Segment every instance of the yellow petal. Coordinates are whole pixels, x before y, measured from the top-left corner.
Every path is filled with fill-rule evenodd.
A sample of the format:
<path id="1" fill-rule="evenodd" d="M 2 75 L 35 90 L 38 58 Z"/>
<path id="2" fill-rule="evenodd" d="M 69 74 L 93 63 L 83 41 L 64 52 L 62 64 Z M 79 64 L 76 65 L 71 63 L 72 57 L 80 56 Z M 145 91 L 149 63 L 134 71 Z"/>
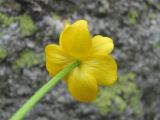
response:
<path id="1" fill-rule="evenodd" d="M 65 24 L 65 28 L 63 29 L 65 29 L 70 26 L 70 24 L 68 20 L 66 20 Z"/>
<path id="2" fill-rule="evenodd" d="M 87 69 L 91 69 L 89 70 L 93 71 L 93 73 L 96 78 L 99 85 L 111 85 L 116 82 L 117 78 L 117 65 L 115 61 L 112 56 L 108 55 L 98 56 L 99 55 L 95 56 L 89 60 L 84 62 L 85 63 L 83 63 L 86 68 Z"/>
<path id="3" fill-rule="evenodd" d="M 65 51 L 69 54 L 78 59 L 80 59 L 87 55 L 90 50 L 90 49 L 92 45 L 90 33 L 89 34 L 88 28 L 87 21 L 83 20 L 80 20 L 78 21 L 66 28 L 62 34 L 61 38 L 60 39 L 60 44 L 64 50 Z"/>
<path id="4" fill-rule="evenodd" d="M 107 54 L 111 53 L 114 47 L 113 40 L 111 38 L 105 37 L 98 35 L 92 38 L 93 52 L 96 54 Z"/>
<path id="5" fill-rule="evenodd" d="M 67 82 L 68 82 L 68 87 L 70 92 L 75 99 L 81 102 L 88 102 L 92 101 L 96 98 L 98 89 L 97 82 L 93 75 L 89 73 L 90 72 L 82 68 L 77 67 L 77 68 L 74 69 L 70 75 Z"/>
<path id="6" fill-rule="evenodd" d="M 61 50 L 59 46 L 54 44 L 49 44 L 51 45 L 47 45 L 45 49 L 46 59 L 46 67 L 48 71 L 50 74 L 50 75 L 54 75 L 61 70 L 67 65 L 70 63 L 71 63 L 71 57 L 67 55 Z"/>
<path id="7" fill-rule="evenodd" d="M 60 41 L 62 38 L 63 33 L 70 25 L 68 20 L 66 20 L 64 28 L 61 33 L 60 36 Z M 60 43 L 60 47 L 63 47 L 61 45 Z"/>

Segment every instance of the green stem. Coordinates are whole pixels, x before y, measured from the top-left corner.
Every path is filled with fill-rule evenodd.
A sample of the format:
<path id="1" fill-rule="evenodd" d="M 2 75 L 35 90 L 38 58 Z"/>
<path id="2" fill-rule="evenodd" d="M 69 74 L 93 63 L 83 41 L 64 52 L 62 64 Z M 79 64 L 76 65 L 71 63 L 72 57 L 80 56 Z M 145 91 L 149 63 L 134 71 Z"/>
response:
<path id="1" fill-rule="evenodd" d="M 25 116 L 38 102 L 42 97 L 56 85 L 62 78 L 70 72 L 81 63 L 78 60 L 72 63 L 67 66 L 49 81 L 36 92 L 22 107 L 9 119 L 12 120 L 22 120 Z"/>

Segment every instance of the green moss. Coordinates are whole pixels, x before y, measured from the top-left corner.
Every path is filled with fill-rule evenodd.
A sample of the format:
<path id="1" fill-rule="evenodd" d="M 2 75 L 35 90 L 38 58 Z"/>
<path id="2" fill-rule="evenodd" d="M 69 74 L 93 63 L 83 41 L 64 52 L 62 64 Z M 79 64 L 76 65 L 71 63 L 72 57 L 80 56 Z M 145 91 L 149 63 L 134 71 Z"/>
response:
<path id="1" fill-rule="evenodd" d="M 16 60 L 14 61 L 12 66 L 14 69 L 17 68 L 32 67 L 33 66 L 44 62 L 44 54 L 43 53 L 39 54 L 35 53 L 34 51 L 28 50 L 24 50 L 20 55 L 20 57 Z"/>
<path id="2" fill-rule="evenodd" d="M 157 14 L 155 13 L 150 13 L 149 16 L 150 19 L 156 19 L 157 18 Z"/>
<path id="3" fill-rule="evenodd" d="M 153 47 L 156 49 L 160 49 L 160 40 L 156 42 L 153 44 Z"/>
<path id="4" fill-rule="evenodd" d="M 33 21 L 30 16 L 24 15 L 23 16 L 19 16 L 18 18 L 20 22 L 20 26 L 21 32 L 23 36 L 29 36 L 33 34 L 37 29 L 38 28 L 34 25 Z"/>
<path id="5" fill-rule="evenodd" d="M 120 76 L 118 81 L 115 85 L 107 87 L 104 87 L 100 88 L 99 96 L 97 98 L 95 102 L 96 105 L 99 109 L 101 114 L 104 114 L 114 112 L 121 114 L 122 113 L 128 108 L 132 110 L 138 116 L 140 116 L 142 114 L 141 110 L 140 95 L 140 91 L 137 87 L 134 80 L 135 80 L 136 76 L 135 73 L 130 72 Z"/>
<path id="6" fill-rule="evenodd" d="M 7 55 L 7 53 L 6 49 L 0 48 L 0 59 L 4 59 Z"/>
<path id="7" fill-rule="evenodd" d="M 134 10 L 130 10 L 128 13 L 128 20 L 130 24 L 135 25 L 137 22 L 137 18 L 138 20 L 139 15 L 138 11 Z"/>
<path id="8" fill-rule="evenodd" d="M 0 32 L 0 39 L 3 37 L 4 33 L 2 32 Z"/>
<path id="9" fill-rule="evenodd" d="M 62 17 L 57 14 L 53 12 L 51 12 L 51 16 L 55 19 L 62 19 L 60 18 Z"/>
<path id="10" fill-rule="evenodd" d="M 14 17 L 10 17 L 7 15 L 0 12 L 0 25 L 1 23 L 3 28 L 7 27 L 14 22 L 15 22 L 15 18 Z"/>
<path id="11" fill-rule="evenodd" d="M 160 9 L 160 3 L 158 3 L 157 8 Z"/>
<path id="12" fill-rule="evenodd" d="M 0 13 L 0 25 L 1 23 L 3 28 L 9 27 L 12 23 L 18 22 L 17 23 L 19 22 L 21 24 L 19 25 L 21 32 L 22 36 L 29 36 L 33 34 L 37 29 L 37 28 L 30 16 L 26 15 L 19 16 L 13 17 L 15 16 L 9 16 L 6 14 Z"/>

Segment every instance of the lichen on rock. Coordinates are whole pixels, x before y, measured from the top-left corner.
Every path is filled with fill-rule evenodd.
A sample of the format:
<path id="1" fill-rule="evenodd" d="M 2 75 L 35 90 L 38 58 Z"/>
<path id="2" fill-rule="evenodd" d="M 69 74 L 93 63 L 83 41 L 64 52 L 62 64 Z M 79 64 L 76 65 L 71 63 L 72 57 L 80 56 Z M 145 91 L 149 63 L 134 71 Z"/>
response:
<path id="1" fill-rule="evenodd" d="M 7 50 L 3 48 L 0 48 L 0 60 L 5 58 L 6 56 L 7 58 Z"/>
<path id="2" fill-rule="evenodd" d="M 20 23 L 20 29 L 23 36 L 29 36 L 33 34 L 37 29 L 37 28 L 30 16 L 24 15 L 20 16 L 18 16 L 18 19 Z"/>
<path id="3" fill-rule="evenodd" d="M 31 50 L 27 49 L 25 50 L 24 50 L 20 53 L 19 58 L 18 58 L 13 62 L 12 67 L 14 69 L 23 68 L 27 67 L 28 68 L 33 66 L 36 65 L 40 64 L 44 62 L 44 54 L 42 53 L 37 54 L 37 53 Z"/>

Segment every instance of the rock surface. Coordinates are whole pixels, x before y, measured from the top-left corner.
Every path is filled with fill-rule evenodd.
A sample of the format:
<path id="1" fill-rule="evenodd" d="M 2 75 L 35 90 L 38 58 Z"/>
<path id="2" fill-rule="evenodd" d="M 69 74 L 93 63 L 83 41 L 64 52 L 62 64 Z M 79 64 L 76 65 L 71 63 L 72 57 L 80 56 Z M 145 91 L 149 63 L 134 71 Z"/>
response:
<path id="1" fill-rule="evenodd" d="M 109 109 L 109 112 L 102 114 L 97 106 L 101 106 L 97 102 L 88 104 L 77 103 L 69 94 L 64 82 L 55 87 L 52 91 L 48 93 L 38 105 L 27 115 L 26 120 L 118 120 L 160 120 L 160 74 L 159 75 L 160 67 L 160 1 L 156 0 L 135 0 L 133 1 L 125 0 L 50 0 L 1 0 L 0 3 L 0 120 L 8 120 L 11 115 L 39 88 L 50 79 L 45 69 L 44 50 L 46 45 L 53 42 L 58 43 L 59 34 L 63 27 L 66 19 L 72 22 L 81 19 L 85 19 L 89 21 L 89 26 L 90 30 L 93 35 L 100 34 L 114 38 L 115 48 L 113 54 L 118 63 L 119 69 L 119 76 L 127 74 L 131 72 L 135 75 L 135 81 L 128 85 L 137 85 L 129 93 L 137 94 L 134 89 L 139 89 L 140 98 L 135 100 L 139 102 L 138 104 L 128 98 L 126 100 L 121 93 L 113 97 L 121 103 L 115 106 L 111 103 L 107 103 L 115 109 Z M 123 103 L 126 104 L 124 112 L 119 112 L 119 109 L 115 107 Z M 128 107 L 133 104 L 142 110 L 137 114 L 133 107 Z M 126 86 L 126 87 L 125 95 L 130 88 Z M 140 103 L 141 107 L 138 106 Z"/>

